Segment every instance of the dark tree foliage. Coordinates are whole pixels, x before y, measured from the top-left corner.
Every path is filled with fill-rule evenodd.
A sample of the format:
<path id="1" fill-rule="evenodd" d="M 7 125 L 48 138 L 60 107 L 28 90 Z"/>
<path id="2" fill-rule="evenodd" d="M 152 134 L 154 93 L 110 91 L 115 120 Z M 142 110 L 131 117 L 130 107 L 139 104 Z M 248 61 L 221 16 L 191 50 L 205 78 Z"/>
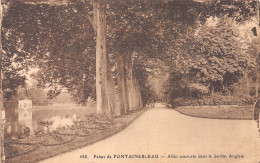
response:
<path id="1" fill-rule="evenodd" d="M 178 21 L 173 20 L 171 24 L 175 24 L 173 29 L 165 28 L 168 35 L 165 35 L 166 45 L 168 48 L 161 59 L 170 67 L 172 67 L 169 77 L 165 84 L 165 96 L 171 104 L 176 98 L 199 97 L 203 94 L 208 95 L 209 91 L 214 92 L 223 92 L 226 94 L 234 89 L 231 86 L 239 81 L 239 79 L 247 74 L 249 69 L 251 69 L 255 67 L 254 57 L 244 53 L 242 42 L 237 33 L 237 30 L 234 24 L 238 24 L 247 20 L 256 15 L 256 1 L 211 1 L 203 3 L 194 3 L 193 7 L 190 11 L 194 14 L 194 21 L 182 19 Z M 218 24 L 210 27 L 206 24 L 206 20 L 211 17 L 217 17 L 219 20 Z"/>
<path id="2" fill-rule="evenodd" d="M 225 15 L 228 15 L 228 17 L 233 17 L 238 22 L 242 22 L 251 18 L 251 17 L 256 15 L 258 10 L 257 7 L 257 0 L 237 0 L 239 1 L 233 0 L 211 0 L 213 1 L 208 1 L 204 3 L 201 7 L 201 15 L 200 19 L 203 20 L 208 17 L 213 16 L 221 17 Z"/>
<path id="3" fill-rule="evenodd" d="M 85 17 L 84 13 L 78 12 L 78 9 L 73 6 L 60 6 L 38 5 L 31 5 L 20 3 L 13 3 L 9 10 L 9 11 L 4 20 L 3 27 L 5 29 L 5 35 L 11 35 L 3 40 L 3 49 L 8 52 L 8 58 L 11 58 L 12 54 L 15 58 L 15 63 L 19 64 L 24 63 L 24 64 L 32 63 L 30 66 L 41 68 L 37 75 L 40 85 L 51 88 L 48 94 L 50 99 L 59 94 L 62 88 L 66 88 L 74 96 L 76 101 L 83 104 L 89 95 L 93 96 L 95 93 L 94 83 L 95 69 L 95 60 L 94 49 L 95 45 L 93 28 Z"/>

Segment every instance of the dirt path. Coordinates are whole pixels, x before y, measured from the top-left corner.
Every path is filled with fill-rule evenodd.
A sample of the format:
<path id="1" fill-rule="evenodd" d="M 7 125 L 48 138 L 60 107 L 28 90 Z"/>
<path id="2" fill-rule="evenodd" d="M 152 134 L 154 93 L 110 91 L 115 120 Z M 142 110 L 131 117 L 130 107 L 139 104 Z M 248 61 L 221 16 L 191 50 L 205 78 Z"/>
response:
<path id="1" fill-rule="evenodd" d="M 217 162 L 230 163 L 234 162 L 257 163 L 260 159 L 259 139 L 256 130 L 254 122 L 249 120 L 221 120 L 196 118 L 183 115 L 173 110 L 167 109 L 162 105 L 158 105 L 153 109 L 151 109 L 146 112 L 127 128 L 121 132 L 109 138 L 78 150 L 63 154 L 59 156 L 43 161 L 43 163 L 55 163 L 60 162 L 65 163 L 80 162 L 84 163 L 105 162 L 153 162 L 164 163 L 168 162 L 175 163 L 186 162 L 184 163 L 197 162 L 208 162 L 212 163 Z M 155 157 L 158 155 L 159 158 L 122 158 L 123 156 L 117 156 L 122 154 L 125 157 L 143 157 L 138 155 L 144 155 L 147 157 Z M 96 156 L 94 155 L 107 157 L 109 154 L 112 158 L 93 158 Z M 80 158 L 80 155 L 87 155 L 88 158 Z M 236 159 L 233 157 L 229 159 L 230 155 L 237 155 Z M 169 154 L 173 157 L 177 156 L 177 158 L 168 158 Z M 215 154 L 220 156 L 218 158 L 214 158 Z M 207 158 L 198 158 L 203 156 Z M 212 158 L 208 158 L 211 154 Z M 187 158 L 179 158 L 182 156 Z"/>

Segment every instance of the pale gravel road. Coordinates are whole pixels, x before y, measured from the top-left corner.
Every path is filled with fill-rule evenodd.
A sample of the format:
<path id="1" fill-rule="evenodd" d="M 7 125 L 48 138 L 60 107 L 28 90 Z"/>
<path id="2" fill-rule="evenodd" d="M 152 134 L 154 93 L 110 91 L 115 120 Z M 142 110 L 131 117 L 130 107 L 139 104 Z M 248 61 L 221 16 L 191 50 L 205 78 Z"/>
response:
<path id="1" fill-rule="evenodd" d="M 202 162 L 211 163 L 235 163 L 239 162 L 248 163 L 256 163 L 260 162 L 260 147 L 259 143 L 260 139 L 257 134 L 255 122 L 248 120 L 223 120 L 196 118 L 183 115 L 171 109 L 167 109 L 162 105 L 157 105 L 156 108 L 147 111 L 128 127 L 119 133 L 113 136 L 89 146 L 45 160 L 41 163 L 95 163 L 102 162 L 106 163 L 113 162 L 123 163 L 126 162 L 133 163 L 138 162 L 142 163 L 146 162 L 159 163 L 204 163 Z M 118 154 L 138 155 L 136 154 L 145 155 L 159 155 L 159 158 L 152 159 L 146 158 L 139 159 L 135 158 L 127 158 L 113 159 L 114 155 L 120 155 Z M 214 154 L 221 155 L 226 155 L 226 158 L 197 158 L 200 155 L 210 155 L 214 157 Z M 231 154 L 235 154 L 244 155 L 244 158 L 235 159 L 228 156 Z M 180 155 L 194 155 L 197 157 L 192 159 L 186 158 L 180 158 Z M 94 158 L 94 155 L 106 156 L 111 155 L 111 159 L 103 158 Z M 89 159 L 84 159 L 80 158 L 80 155 L 87 155 Z M 167 158 L 170 155 L 178 156 L 178 158 Z"/>

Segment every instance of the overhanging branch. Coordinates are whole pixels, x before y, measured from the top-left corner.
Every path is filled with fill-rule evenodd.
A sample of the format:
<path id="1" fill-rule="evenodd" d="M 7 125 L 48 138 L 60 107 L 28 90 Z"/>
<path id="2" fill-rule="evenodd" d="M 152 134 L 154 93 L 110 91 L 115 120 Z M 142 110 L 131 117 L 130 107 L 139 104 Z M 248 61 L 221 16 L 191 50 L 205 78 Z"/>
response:
<path id="1" fill-rule="evenodd" d="M 96 30 L 94 25 L 94 21 L 93 23 L 94 20 L 93 17 L 89 14 L 87 12 L 86 17 L 92 26 L 94 30 Z"/>

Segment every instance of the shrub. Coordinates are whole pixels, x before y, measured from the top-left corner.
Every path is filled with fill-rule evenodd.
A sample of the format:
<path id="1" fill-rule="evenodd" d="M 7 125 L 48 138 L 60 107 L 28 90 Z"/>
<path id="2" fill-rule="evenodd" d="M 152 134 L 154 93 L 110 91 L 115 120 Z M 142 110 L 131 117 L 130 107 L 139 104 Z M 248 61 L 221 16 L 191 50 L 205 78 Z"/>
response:
<path id="1" fill-rule="evenodd" d="M 211 105 L 249 105 L 253 104 L 253 98 L 244 98 L 233 96 L 225 96 L 218 93 L 217 93 L 212 96 L 205 96 L 201 98 L 177 98 L 173 99 L 171 104 L 172 108 L 174 108 L 180 106 L 192 106 Z"/>

